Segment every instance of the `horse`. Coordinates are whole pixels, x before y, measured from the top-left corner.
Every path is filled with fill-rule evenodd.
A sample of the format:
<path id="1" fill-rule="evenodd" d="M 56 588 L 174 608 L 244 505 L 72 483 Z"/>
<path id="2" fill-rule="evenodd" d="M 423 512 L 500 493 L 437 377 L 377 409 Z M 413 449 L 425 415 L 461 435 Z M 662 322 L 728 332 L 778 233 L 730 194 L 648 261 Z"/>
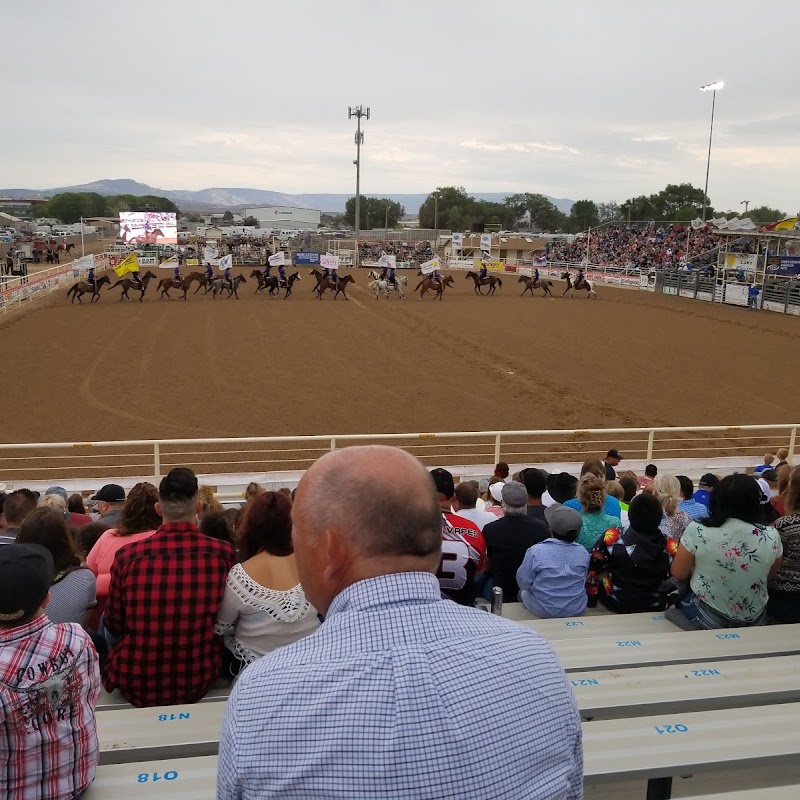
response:
<path id="1" fill-rule="evenodd" d="M 133 243 L 140 244 L 156 244 L 159 236 L 163 237 L 165 233 L 159 228 L 157 228 L 152 231 L 146 232 L 142 235 L 131 238 L 128 242 L 129 244 Z"/>
<path id="2" fill-rule="evenodd" d="M 77 246 L 73 243 L 69 243 L 65 244 L 62 243 L 58 245 L 56 249 L 60 252 L 67 254 Z"/>
<path id="3" fill-rule="evenodd" d="M 239 299 L 237 290 L 239 285 L 246 282 L 245 276 L 238 275 L 230 282 L 221 277 L 216 277 L 211 281 L 210 286 L 212 293 L 212 300 L 216 299 L 217 294 L 227 289 L 228 293 L 228 299 L 234 296 Z"/>
<path id="4" fill-rule="evenodd" d="M 284 300 L 288 298 L 292 292 L 292 286 L 296 281 L 303 280 L 298 272 L 295 272 L 287 277 L 286 282 L 285 289 Z"/>
<path id="5" fill-rule="evenodd" d="M 467 271 L 465 278 L 474 280 L 474 290 L 476 294 L 484 295 L 483 294 L 481 286 L 487 285 L 490 287 L 487 296 L 493 295 L 497 286 L 502 287 L 502 280 L 498 277 L 494 275 L 488 275 L 484 278 L 481 278 L 475 271 Z"/>
<path id="6" fill-rule="evenodd" d="M 422 300 L 425 293 L 430 289 L 434 288 L 435 283 L 434 279 L 426 275 L 414 289 L 415 294 L 420 289 L 420 295 L 419 299 Z M 450 286 L 454 286 L 455 282 L 453 277 L 448 275 L 441 280 L 440 284 L 436 285 L 436 292 L 435 299 L 438 298 L 441 302 L 444 289 Z M 422 273 L 418 273 L 420 276 Z"/>
<path id="7" fill-rule="evenodd" d="M 334 282 L 331 278 L 325 278 L 318 284 L 317 291 L 318 299 L 322 300 L 322 296 L 327 289 L 335 290 L 334 295 L 334 301 L 341 292 L 347 301 L 348 299 L 345 288 L 347 284 L 351 283 L 355 285 L 355 279 L 349 274 L 339 278 L 338 282 Z"/>
<path id="8" fill-rule="evenodd" d="M 73 285 L 67 294 L 68 297 L 72 296 L 72 304 L 77 299 L 81 304 L 81 298 L 84 294 L 91 293 L 91 298 L 90 302 L 94 303 L 96 299 L 99 301 L 100 295 L 100 288 L 106 284 L 110 284 L 110 278 L 105 275 L 96 280 L 94 291 L 87 282 L 81 281 Z"/>
<path id="9" fill-rule="evenodd" d="M 402 287 L 407 284 L 407 278 L 404 276 L 398 276 L 394 284 L 385 279 L 375 278 L 367 287 L 374 292 L 377 301 L 381 293 L 390 300 L 392 287 L 396 288 L 401 300 L 405 298 L 405 294 Z M 374 274 L 373 270 L 370 275 Z"/>
<path id="10" fill-rule="evenodd" d="M 561 275 L 562 280 L 566 280 L 567 286 L 561 296 L 565 296 L 569 291 L 571 299 L 574 295 L 574 290 L 587 291 L 587 299 L 591 299 L 593 295 L 597 300 L 597 294 L 594 281 L 584 278 L 573 284 L 572 278 L 570 272 L 566 272 Z"/>
<path id="11" fill-rule="evenodd" d="M 187 300 L 187 293 L 194 278 L 194 274 L 178 279 L 174 277 L 160 279 L 157 290 L 160 292 L 160 299 L 166 298 L 172 299 L 169 294 L 169 288 L 175 288 L 181 290 L 183 293 L 182 299 Z"/>
<path id="12" fill-rule="evenodd" d="M 264 271 L 257 269 L 253 269 L 250 277 L 257 279 L 257 285 L 255 293 L 260 293 L 265 287 L 265 283 Z"/>
<path id="13" fill-rule="evenodd" d="M 533 291 L 537 288 L 543 288 L 543 296 L 548 296 L 552 297 L 551 287 L 553 286 L 553 282 L 548 279 L 542 279 L 536 280 L 532 277 L 520 276 L 518 282 L 519 283 L 525 283 L 526 286 L 521 295 L 522 297 L 526 292 L 530 291 L 532 297 L 534 296 Z"/>
<path id="14" fill-rule="evenodd" d="M 148 270 L 140 279 L 140 287 L 136 287 L 132 279 L 126 278 L 119 279 L 115 284 L 109 286 L 109 290 L 121 285 L 123 288 L 120 298 L 120 302 L 130 299 L 128 295 L 129 290 L 133 287 L 138 289 L 141 294 L 138 302 L 142 302 L 148 285 L 149 281 L 157 277 L 155 274 Z"/>

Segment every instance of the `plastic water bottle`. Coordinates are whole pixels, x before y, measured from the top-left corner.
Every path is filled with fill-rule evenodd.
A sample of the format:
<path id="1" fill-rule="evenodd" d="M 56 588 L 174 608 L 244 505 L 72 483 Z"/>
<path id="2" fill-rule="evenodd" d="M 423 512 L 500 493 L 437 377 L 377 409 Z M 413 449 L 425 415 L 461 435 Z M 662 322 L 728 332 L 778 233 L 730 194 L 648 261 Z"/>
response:
<path id="1" fill-rule="evenodd" d="M 502 617 L 503 599 L 503 592 L 502 588 L 498 586 L 494 586 L 492 590 L 491 607 L 491 612 Z"/>

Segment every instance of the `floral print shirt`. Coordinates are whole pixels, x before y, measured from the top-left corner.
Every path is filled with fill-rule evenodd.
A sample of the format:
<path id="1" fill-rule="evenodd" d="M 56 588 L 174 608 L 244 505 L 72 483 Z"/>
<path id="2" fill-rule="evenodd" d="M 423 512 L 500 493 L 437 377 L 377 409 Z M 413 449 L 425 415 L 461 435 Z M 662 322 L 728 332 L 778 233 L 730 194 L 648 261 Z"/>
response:
<path id="1" fill-rule="evenodd" d="M 767 579 L 770 568 L 784 552 L 779 534 L 774 527 L 747 523 L 737 519 L 730 519 L 718 528 L 706 526 L 694 521 L 687 527 L 681 539 L 681 545 L 695 556 L 695 564 L 690 583 L 692 590 L 699 599 L 719 613 L 732 620 L 749 622 L 759 617 L 765 609 L 768 598 Z"/>

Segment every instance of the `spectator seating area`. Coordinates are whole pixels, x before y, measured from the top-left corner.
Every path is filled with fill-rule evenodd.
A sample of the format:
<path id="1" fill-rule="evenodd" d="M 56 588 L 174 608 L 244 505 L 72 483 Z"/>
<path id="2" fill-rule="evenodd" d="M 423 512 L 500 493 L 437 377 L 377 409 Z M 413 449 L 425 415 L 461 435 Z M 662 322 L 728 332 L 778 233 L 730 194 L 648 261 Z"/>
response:
<path id="1" fill-rule="evenodd" d="M 614 614 L 601 607 L 590 607 L 579 617 L 540 619 L 518 602 L 505 602 L 498 610 L 510 622 L 534 630 L 548 641 L 569 678 L 583 723 L 584 766 L 587 797 L 650 800 L 684 797 L 700 800 L 788 800 L 800 797 L 800 625 L 772 625 L 692 631 L 681 630 L 661 612 Z M 134 708 L 117 692 L 102 691 L 95 711 L 101 754 L 96 779 L 83 797 L 87 800 L 127 800 L 132 798 L 198 800 L 214 797 L 220 731 L 230 688 L 220 682 L 196 704 Z M 491 613 L 485 601 L 479 599 L 475 613 Z"/>
<path id="2" fill-rule="evenodd" d="M 588 264 L 632 268 L 646 270 L 680 267 L 687 259 L 694 264 L 716 263 L 716 249 L 723 242 L 722 237 L 708 229 L 692 230 L 686 225 L 647 225 L 607 225 L 590 232 L 588 239 Z M 547 258 L 552 262 L 581 263 L 587 256 L 587 238 L 581 237 L 569 242 L 555 242 Z"/>
<path id="3" fill-rule="evenodd" d="M 358 241 L 360 261 L 377 261 L 382 254 L 394 255 L 397 262 L 409 262 L 414 261 L 421 263 L 432 257 L 432 250 L 429 242 L 375 241 Z"/>

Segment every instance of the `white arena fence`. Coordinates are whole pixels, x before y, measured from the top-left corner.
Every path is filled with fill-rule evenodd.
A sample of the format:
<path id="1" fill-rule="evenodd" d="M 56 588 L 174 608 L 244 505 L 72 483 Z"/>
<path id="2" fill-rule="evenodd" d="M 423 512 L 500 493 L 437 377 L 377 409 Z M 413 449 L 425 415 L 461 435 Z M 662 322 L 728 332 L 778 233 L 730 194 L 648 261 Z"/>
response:
<path id="1" fill-rule="evenodd" d="M 75 281 L 86 278 L 91 260 L 97 273 L 108 268 L 108 261 L 100 256 L 87 257 L 88 260 L 81 259 L 68 263 L 37 271 L 27 276 L 4 276 L 0 288 L 0 313 L 5 314 L 52 292 L 61 289 L 68 289 Z"/>
<path id="2" fill-rule="evenodd" d="M 16 487 L 39 481 L 95 486 L 99 479 L 121 479 L 132 476 L 158 478 L 176 466 L 189 466 L 199 474 L 216 476 L 222 484 L 240 483 L 242 473 L 292 473 L 305 469 L 326 452 L 351 445 L 383 444 L 401 447 L 429 466 L 446 466 L 459 469 L 505 461 L 522 465 L 578 464 L 590 457 L 601 457 L 612 447 L 623 452 L 626 464 L 645 464 L 651 461 L 695 461 L 713 469 L 715 463 L 741 469 L 759 462 L 763 454 L 785 446 L 793 457 L 797 443 L 798 424 L 590 429 L 582 430 L 536 430 L 256 437 L 0 444 L 0 480 Z"/>

